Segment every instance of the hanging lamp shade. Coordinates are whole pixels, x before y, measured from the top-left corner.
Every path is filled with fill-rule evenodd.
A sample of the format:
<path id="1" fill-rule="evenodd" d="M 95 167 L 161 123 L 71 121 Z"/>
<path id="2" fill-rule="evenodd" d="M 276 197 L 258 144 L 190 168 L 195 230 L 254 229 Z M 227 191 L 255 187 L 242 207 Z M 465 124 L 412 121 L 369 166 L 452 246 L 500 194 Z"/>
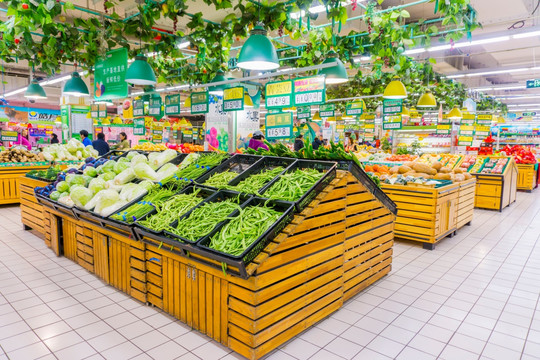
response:
<path id="1" fill-rule="evenodd" d="M 58 115 L 55 119 L 55 123 L 57 124 L 61 124 L 62 123 L 60 115 L 59 117 Z"/>
<path id="2" fill-rule="evenodd" d="M 92 118 L 92 113 L 90 112 L 88 112 L 86 116 L 87 119 Z"/>
<path id="3" fill-rule="evenodd" d="M 209 93 L 213 95 L 219 96 L 223 96 L 224 90 L 226 87 L 223 83 L 222 85 L 210 86 L 208 89 Z M 227 80 L 224 75 L 223 71 L 218 71 L 216 75 L 212 80 L 211 82 L 213 83 L 215 82 L 219 82 Z"/>
<path id="4" fill-rule="evenodd" d="M 28 98 L 29 99 L 46 99 L 47 97 L 46 93 L 42 87 L 36 80 L 32 80 L 25 92 L 24 97 Z"/>
<path id="5" fill-rule="evenodd" d="M 461 111 L 457 106 L 453 106 L 455 107 L 449 112 L 448 117 L 450 119 L 455 120 L 459 120 L 463 118 L 463 116 Z"/>
<path id="6" fill-rule="evenodd" d="M 409 109 L 408 108 L 404 106 L 401 114 L 402 117 L 409 117 L 410 115 Z"/>
<path id="7" fill-rule="evenodd" d="M 253 108 L 254 106 L 253 101 L 250 95 L 246 92 L 244 94 L 244 107 L 247 108 Z"/>
<path id="8" fill-rule="evenodd" d="M 143 54 L 140 54 L 135 57 L 135 61 L 130 65 L 126 73 L 125 81 L 132 84 L 139 85 L 155 85 L 157 82 L 155 74 L 147 59 Z"/>
<path id="9" fill-rule="evenodd" d="M 110 125 L 110 120 L 108 116 L 107 118 L 106 118 L 102 121 L 102 125 Z"/>
<path id="10" fill-rule="evenodd" d="M 242 47 L 238 59 L 237 66 L 243 69 L 250 70 L 271 70 L 279 68 L 279 60 L 276 49 L 271 41 L 267 36 L 267 32 L 260 23 L 252 29 L 250 36 Z"/>
<path id="11" fill-rule="evenodd" d="M 388 99 L 403 99 L 407 97 L 407 92 L 406 88 L 399 78 L 395 77 L 394 80 L 389 83 L 385 89 L 383 96 L 383 98 Z"/>
<path id="12" fill-rule="evenodd" d="M 284 113 L 285 112 L 292 112 L 296 111 L 296 107 L 292 106 L 293 107 L 283 108 Z"/>
<path id="13" fill-rule="evenodd" d="M 167 120 L 163 123 L 163 127 L 169 127 L 170 129 L 171 125 L 170 122 Z"/>
<path id="14" fill-rule="evenodd" d="M 188 96 L 184 103 L 184 107 L 187 108 L 191 108 L 191 96 Z"/>
<path id="15" fill-rule="evenodd" d="M 322 117 L 321 119 L 320 114 L 318 110 L 314 115 L 312 119 L 314 121 L 318 121 L 322 120 Z"/>
<path id="16" fill-rule="evenodd" d="M 343 83 L 348 81 L 348 76 L 347 71 L 342 61 L 338 57 L 337 53 L 335 51 L 331 50 L 328 54 L 323 64 L 334 64 L 334 66 L 327 67 L 319 70 L 318 73 L 320 75 L 325 75 L 325 84 L 338 84 Z"/>
<path id="17" fill-rule="evenodd" d="M 63 90 L 63 95 L 75 96 L 80 97 L 85 97 L 90 95 L 88 88 L 86 84 L 80 76 L 78 72 L 73 72 L 71 77 L 66 83 Z"/>
<path id="18" fill-rule="evenodd" d="M 437 102 L 433 94 L 430 90 L 425 90 L 427 91 L 423 94 L 422 94 L 418 101 L 417 106 L 417 107 L 422 108 L 426 108 L 435 107 L 437 106 Z"/>

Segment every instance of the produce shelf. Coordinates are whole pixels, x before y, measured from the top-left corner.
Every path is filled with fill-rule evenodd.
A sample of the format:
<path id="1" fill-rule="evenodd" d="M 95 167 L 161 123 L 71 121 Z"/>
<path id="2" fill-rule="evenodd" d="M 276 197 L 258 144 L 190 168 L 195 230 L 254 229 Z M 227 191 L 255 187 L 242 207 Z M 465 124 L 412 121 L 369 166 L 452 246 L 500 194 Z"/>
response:
<path id="1" fill-rule="evenodd" d="M 20 202 L 19 185 L 20 181 L 26 173 L 32 170 L 45 170 L 50 167 L 50 162 L 39 162 L 37 163 L 5 163 L 0 166 L 0 204 L 16 204 Z"/>
<path id="2" fill-rule="evenodd" d="M 517 188 L 518 190 L 531 191 L 537 187 L 537 176 L 538 164 L 516 164 L 518 169 Z"/>
<path id="3" fill-rule="evenodd" d="M 241 174 L 264 157 L 257 155 L 235 154 L 234 156 L 226 160 L 221 164 L 208 172 L 197 179 L 197 183 L 207 187 L 215 188 L 204 184 L 210 177 L 216 174 L 228 171 L 234 172 L 239 175 Z"/>
<path id="4" fill-rule="evenodd" d="M 480 208 L 501 211 L 515 201 L 517 195 L 518 169 L 512 156 L 509 160 L 506 165 L 502 174 L 491 174 L 473 173 L 477 180 L 475 200 L 475 207 Z M 490 158 L 498 159 L 503 157 L 487 156 Z M 484 168 L 487 158 L 483 166 Z"/>
<path id="5" fill-rule="evenodd" d="M 50 247 L 50 239 L 46 235 L 46 228 L 50 227 L 49 219 L 45 214 L 43 207 L 37 200 L 34 193 L 34 187 L 43 187 L 48 185 L 53 181 L 42 181 L 27 177 L 21 177 L 19 181 L 20 208 L 21 212 L 21 220 L 26 231 L 31 229 L 39 233 L 44 239 L 46 244 Z"/>

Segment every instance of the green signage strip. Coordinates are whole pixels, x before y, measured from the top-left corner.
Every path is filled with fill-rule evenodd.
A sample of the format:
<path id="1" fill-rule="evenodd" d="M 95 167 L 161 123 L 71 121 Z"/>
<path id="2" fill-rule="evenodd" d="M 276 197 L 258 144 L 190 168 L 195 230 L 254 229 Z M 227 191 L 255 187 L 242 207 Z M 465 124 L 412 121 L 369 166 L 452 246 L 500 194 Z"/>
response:
<path id="1" fill-rule="evenodd" d="M 311 118 L 311 106 L 301 106 L 297 108 L 297 119 L 307 119 Z"/>
<path id="2" fill-rule="evenodd" d="M 392 115 L 388 116 L 384 116 L 383 121 L 383 130 L 398 130 L 402 128 L 402 120 L 401 115 Z"/>
<path id="3" fill-rule="evenodd" d="M 143 118 L 137 118 L 133 120 L 133 135 L 143 136 L 146 134 L 145 119 Z"/>
<path id="4" fill-rule="evenodd" d="M 326 91 L 325 76 L 312 76 L 314 77 L 309 77 L 294 79 L 294 104 L 297 106 L 313 105 L 317 105 L 324 104 L 326 100 Z"/>
<path id="5" fill-rule="evenodd" d="M 540 79 L 536 79 L 534 80 L 527 80 L 526 83 L 526 88 L 539 88 L 540 86 Z"/>
<path id="6" fill-rule="evenodd" d="M 151 97 L 149 101 L 149 115 L 154 117 L 159 120 L 163 117 L 162 106 L 162 101 L 161 96 L 157 97 Z"/>
<path id="7" fill-rule="evenodd" d="M 278 113 L 266 114 L 265 121 L 265 125 L 266 137 L 268 140 L 283 139 L 290 139 L 293 135 L 293 117 L 291 112 L 282 112 Z"/>
<path id="8" fill-rule="evenodd" d="M 128 96 L 128 85 L 125 80 L 127 70 L 128 52 L 126 48 L 121 48 L 107 52 L 105 58 L 98 59 L 95 65 L 94 92 L 94 99 L 98 100 L 102 100 L 124 98 Z"/>
<path id="9" fill-rule="evenodd" d="M 191 113 L 193 114 L 197 114 L 208 113 L 209 111 L 209 106 L 208 102 L 209 100 L 208 96 L 208 92 L 195 92 L 191 94 Z"/>
<path id="10" fill-rule="evenodd" d="M 265 85 L 265 93 L 266 109 L 280 109 L 286 107 L 291 107 L 292 105 L 293 84 L 292 80 L 285 80 L 287 81 L 270 82 Z"/>
<path id="11" fill-rule="evenodd" d="M 244 109 L 244 89 L 243 85 L 238 87 L 228 88 L 224 90 L 223 99 L 223 110 L 227 112 L 228 111 L 240 111 Z"/>
<path id="12" fill-rule="evenodd" d="M 524 117 L 531 117 L 536 116 L 537 113 L 535 112 L 523 112 L 522 115 Z"/>
<path id="13" fill-rule="evenodd" d="M 165 98 L 165 114 L 168 115 L 179 115 L 181 111 L 181 109 L 180 102 L 181 104 L 180 94 L 175 94 L 173 95 L 167 95 Z"/>
<path id="14" fill-rule="evenodd" d="M 351 116 L 363 115 L 363 111 L 364 103 L 361 99 L 361 101 L 357 101 L 351 102 L 346 104 L 346 115 Z"/>
<path id="15" fill-rule="evenodd" d="M 402 113 L 403 109 L 403 103 L 402 99 L 387 99 L 383 100 L 383 114 L 398 114 Z"/>
<path id="16" fill-rule="evenodd" d="M 2 130 L 1 133 L 1 140 L 4 141 L 17 141 L 18 139 L 18 132 L 16 131 L 10 131 Z"/>
<path id="17" fill-rule="evenodd" d="M 321 118 L 330 117 L 334 117 L 335 115 L 335 104 L 324 104 L 319 106 L 319 115 Z"/>
<path id="18" fill-rule="evenodd" d="M 144 116 L 144 101 L 141 99 L 137 100 L 134 100 L 133 103 L 133 116 L 136 117 L 140 116 Z"/>

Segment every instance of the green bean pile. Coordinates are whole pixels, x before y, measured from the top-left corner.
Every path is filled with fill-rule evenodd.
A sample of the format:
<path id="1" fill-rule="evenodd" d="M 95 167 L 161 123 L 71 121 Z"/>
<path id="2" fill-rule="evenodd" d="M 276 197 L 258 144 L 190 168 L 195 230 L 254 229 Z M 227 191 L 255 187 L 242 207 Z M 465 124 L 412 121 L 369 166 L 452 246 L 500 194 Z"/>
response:
<path id="1" fill-rule="evenodd" d="M 198 196 L 200 189 L 196 189 L 192 194 L 180 194 L 174 196 L 165 202 L 156 207 L 157 212 L 146 219 L 138 223 L 141 225 L 155 231 L 160 231 L 168 227 L 173 222 L 186 213 L 201 202 L 204 199 Z"/>
<path id="2" fill-rule="evenodd" d="M 238 174 L 234 172 L 230 171 L 224 171 L 226 172 L 217 173 L 213 175 L 207 180 L 204 183 L 204 185 L 220 188 L 226 187 L 229 182 L 235 178 Z"/>
<path id="3" fill-rule="evenodd" d="M 219 165 L 222 161 L 229 157 L 228 153 L 213 152 L 209 154 L 201 154 L 199 158 L 195 162 L 201 166 L 206 166 L 211 167 Z"/>
<path id="4" fill-rule="evenodd" d="M 239 183 L 235 186 L 230 186 L 226 188 L 240 192 L 250 194 L 257 194 L 258 190 L 259 190 L 278 175 L 285 169 L 280 166 L 276 167 L 276 168 L 268 170 L 264 170 L 256 174 L 250 176 Z"/>
<path id="5" fill-rule="evenodd" d="M 240 209 L 240 208 L 236 200 L 231 199 L 218 202 L 213 202 L 207 203 L 193 210 L 193 212 L 186 218 L 179 222 L 176 228 L 169 227 L 167 230 L 172 233 L 194 242 L 211 232 L 219 223 L 223 221 L 236 209 Z"/>
<path id="6" fill-rule="evenodd" d="M 281 175 L 279 180 L 272 185 L 262 196 L 272 199 L 277 199 L 289 201 L 297 201 L 325 174 L 314 169 L 296 169 L 295 171 Z"/>
<path id="7" fill-rule="evenodd" d="M 248 206 L 240 211 L 240 214 L 224 225 L 219 232 L 212 236 L 209 247 L 219 251 L 225 253 L 235 256 L 239 256 L 270 227 L 278 220 L 282 213 L 268 207 L 262 206 Z"/>
<path id="8" fill-rule="evenodd" d="M 128 223 L 132 223 L 145 215 L 161 204 L 169 199 L 178 190 L 174 190 L 170 187 L 160 187 L 157 185 L 150 189 L 147 195 L 143 197 L 140 201 L 132 205 L 123 211 L 122 211 L 110 216 L 111 219 Z"/>

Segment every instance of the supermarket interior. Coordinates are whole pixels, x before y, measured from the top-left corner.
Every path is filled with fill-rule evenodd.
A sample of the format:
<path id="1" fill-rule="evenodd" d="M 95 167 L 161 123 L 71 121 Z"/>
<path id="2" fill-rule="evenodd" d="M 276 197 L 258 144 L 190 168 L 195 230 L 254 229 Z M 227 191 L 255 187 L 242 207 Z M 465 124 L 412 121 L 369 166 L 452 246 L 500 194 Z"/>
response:
<path id="1" fill-rule="evenodd" d="M 13 0 L 0 1 L 0 273 L 0 360 L 167 359 L 371 360 L 384 359 L 415 360 L 433 359 L 540 360 L 540 81 L 535 51 L 540 49 L 540 0 Z"/>

